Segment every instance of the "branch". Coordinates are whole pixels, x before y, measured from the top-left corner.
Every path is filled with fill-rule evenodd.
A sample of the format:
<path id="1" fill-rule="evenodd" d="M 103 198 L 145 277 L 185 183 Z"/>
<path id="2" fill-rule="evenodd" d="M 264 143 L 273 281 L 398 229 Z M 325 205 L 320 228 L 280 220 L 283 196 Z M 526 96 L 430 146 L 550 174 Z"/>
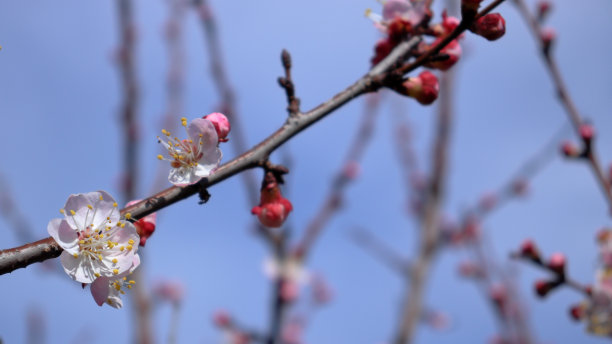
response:
<path id="1" fill-rule="evenodd" d="M 558 96 L 559 100 L 563 106 L 577 134 L 580 138 L 580 128 L 585 122 L 571 97 L 567 87 L 562 77 L 555 58 L 551 53 L 550 46 L 545 44 L 540 37 L 542 29 L 540 24 L 528 9 L 524 0 L 514 0 L 520 13 L 528 24 L 534 37 L 539 40 L 542 55 L 546 66 L 553 80 Z M 612 212 L 612 187 L 611 182 L 607 179 L 597 156 L 591 144 L 584 142 L 588 148 L 586 151 L 586 157 L 601 188 L 610 208 Z"/>

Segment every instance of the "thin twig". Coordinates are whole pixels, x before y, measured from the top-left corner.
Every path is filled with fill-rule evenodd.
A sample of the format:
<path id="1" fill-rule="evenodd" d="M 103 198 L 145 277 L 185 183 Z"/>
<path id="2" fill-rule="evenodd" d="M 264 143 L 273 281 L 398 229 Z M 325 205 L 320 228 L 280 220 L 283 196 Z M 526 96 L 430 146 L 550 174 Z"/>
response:
<path id="1" fill-rule="evenodd" d="M 544 59 L 547 68 L 553 80 L 559 100 L 563 106 L 576 132 L 580 137 L 580 128 L 585 122 L 571 97 L 555 58 L 549 49 L 545 47 L 540 37 L 542 30 L 541 25 L 530 12 L 524 0 L 514 0 L 520 13 L 528 24 L 534 37 L 537 39 L 540 45 L 540 50 Z M 608 203 L 609 209 L 612 213 L 612 188 L 611 181 L 607 179 L 604 172 L 598 157 L 593 147 L 587 150 L 587 159 L 606 199 Z"/>

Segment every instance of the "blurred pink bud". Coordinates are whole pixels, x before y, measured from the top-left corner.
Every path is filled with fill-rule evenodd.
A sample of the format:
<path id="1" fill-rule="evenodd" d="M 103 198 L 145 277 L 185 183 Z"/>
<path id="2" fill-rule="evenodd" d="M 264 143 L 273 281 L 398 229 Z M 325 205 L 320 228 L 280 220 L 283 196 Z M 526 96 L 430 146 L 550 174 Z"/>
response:
<path id="1" fill-rule="evenodd" d="M 539 1 L 537 5 L 537 15 L 540 20 L 542 20 L 550 11 L 552 7 L 552 5 L 549 1 L 543 0 L 544 1 Z"/>
<path id="2" fill-rule="evenodd" d="M 517 179 L 513 182 L 512 187 L 512 191 L 515 195 L 519 196 L 523 196 L 524 195 L 528 192 L 529 186 L 528 181 L 525 179 Z"/>
<path id="3" fill-rule="evenodd" d="M 290 201 L 283 197 L 275 176 L 270 172 L 268 172 L 265 177 L 261 190 L 260 197 L 260 204 L 252 208 L 251 213 L 257 216 L 261 224 L 267 227 L 277 228 L 282 226 L 292 209 L 292 205 Z"/>
<path id="4" fill-rule="evenodd" d="M 289 280 L 283 280 L 282 283 L 280 291 L 280 295 L 283 301 L 287 303 L 290 303 L 294 301 L 298 298 L 299 294 L 299 287 L 296 282 L 297 281 Z"/>
<path id="5" fill-rule="evenodd" d="M 479 208 L 480 208 L 484 211 L 489 211 L 494 208 L 497 204 L 498 200 L 496 194 L 490 192 L 483 195 L 482 195 L 480 200 L 479 203 Z"/>
<path id="6" fill-rule="evenodd" d="M 496 303 L 499 308 L 504 308 L 505 305 L 507 300 L 507 292 L 506 287 L 500 284 L 496 284 L 492 286 L 491 286 L 489 290 L 489 294 L 492 300 Z"/>
<path id="7" fill-rule="evenodd" d="M 556 33 L 554 29 L 550 28 L 543 28 L 540 32 L 540 39 L 544 48 L 545 52 L 549 50 L 556 37 Z"/>
<path id="8" fill-rule="evenodd" d="M 459 271 L 460 275 L 464 277 L 475 278 L 479 278 L 483 276 L 484 272 L 480 266 L 479 266 L 473 262 L 465 261 L 467 262 L 461 262 L 459 266 Z"/>
<path id="9" fill-rule="evenodd" d="M 354 161 L 349 161 L 344 165 L 342 173 L 345 178 L 352 180 L 356 179 L 360 174 L 361 170 L 361 168 L 358 162 Z"/>
<path id="10" fill-rule="evenodd" d="M 559 274 L 562 275 L 565 273 L 566 258 L 565 257 L 562 253 L 556 253 L 552 254 L 547 265 L 550 269 Z"/>
<path id="11" fill-rule="evenodd" d="M 163 300 L 174 303 L 180 303 L 184 296 L 185 291 L 182 283 L 175 281 L 161 281 L 156 284 L 153 289 L 153 294 Z"/>
<path id="12" fill-rule="evenodd" d="M 333 297 L 332 292 L 329 286 L 321 276 L 315 276 L 312 280 L 312 292 L 314 301 L 319 305 L 327 304 Z"/>
<path id="13" fill-rule="evenodd" d="M 578 148 L 573 142 L 569 141 L 564 141 L 561 146 L 561 150 L 564 156 L 569 157 L 576 157 L 580 155 L 580 152 Z"/>
<path id="14" fill-rule="evenodd" d="M 402 85 L 403 87 L 400 93 L 416 99 L 420 103 L 424 105 L 428 105 L 432 103 L 437 99 L 439 91 L 439 86 L 437 77 L 432 73 L 428 71 L 424 71 L 417 77 L 408 78 Z"/>
<path id="15" fill-rule="evenodd" d="M 530 239 L 526 239 L 521 245 L 521 255 L 527 258 L 529 258 L 535 260 L 540 260 L 540 254 L 535 243 Z"/>
<path id="16" fill-rule="evenodd" d="M 490 41 L 496 40 L 502 37 L 505 33 L 506 29 L 505 24 L 505 20 L 500 13 L 491 13 L 485 15 L 481 17 L 476 21 L 471 29 L 471 31 L 478 35 L 479 35 Z"/>
<path id="17" fill-rule="evenodd" d="M 227 136 L 230 132 L 231 128 L 229 121 L 226 116 L 221 113 L 216 112 L 205 116 L 203 118 L 211 121 L 214 126 L 218 136 L 219 142 L 228 142 Z"/>
<path id="18" fill-rule="evenodd" d="M 590 142 L 593 138 L 595 134 L 595 131 L 592 125 L 588 124 L 581 124 L 579 128 L 579 133 L 582 139 L 587 142 Z"/>
<path id="19" fill-rule="evenodd" d="M 282 343 L 289 344 L 301 344 L 302 342 L 303 329 L 303 325 L 301 321 L 297 320 L 292 320 L 287 323 L 283 328 L 281 334 Z"/>
<path id="20" fill-rule="evenodd" d="M 446 35 L 447 34 L 453 31 L 460 23 L 460 19 L 457 18 L 452 16 L 448 16 L 446 10 L 444 10 L 442 14 L 443 22 L 442 20 L 442 25 L 445 30 Z"/>
<path id="21" fill-rule="evenodd" d="M 226 328 L 232 325 L 232 318 L 229 313 L 225 310 L 218 310 L 214 312 L 213 317 L 213 322 L 217 327 L 222 328 Z"/>

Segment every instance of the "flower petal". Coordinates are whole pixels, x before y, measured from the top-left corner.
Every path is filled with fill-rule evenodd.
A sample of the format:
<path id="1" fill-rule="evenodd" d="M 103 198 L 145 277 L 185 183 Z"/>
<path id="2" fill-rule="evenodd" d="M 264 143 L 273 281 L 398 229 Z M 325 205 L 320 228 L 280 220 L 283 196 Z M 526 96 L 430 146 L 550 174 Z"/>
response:
<path id="1" fill-rule="evenodd" d="M 218 136 L 216 131 L 212 122 L 206 119 L 200 118 L 196 118 L 190 122 L 187 128 L 187 133 L 190 139 L 192 139 L 195 145 L 202 141 L 201 146 L 206 147 L 217 146 L 218 142 Z"/>
<path id="2" fill-rule="evenodd" d="M 198 181 L 201 178 L 195 175 L 195 168 L 182 167 L 178 168 L 171 168 L 168 179 L 173 185 L 182 186 L 192 184 Z"/>
<path id="3" fill-rule="evenodd" d="M 81 255 L 76 258 L 71 254 L 65 251 L 60 255 L 60 260 L 63 267 L 66 273 L 72 278 L 76 281 L 82 283 L 92 283 L 96 278 L 95 273 L 101 271 L 90 263 L 89 259 Z"/>
<path id="4" fill-rule="evenodd" d="M 110 290 L 110 279 L 107 277 L 99 277 L 91 284 L 90 289 L 92 295 L 96 303 L 101 306 L 105 303 L 109 296 Z"/>
<path id="5" fill-rule="evenodd" d="M 71 254 L 78 252 L 78 235 L 74 229 L 70 227 L 66 220 L 58 219 L 52 219 L 49 223 L 47 229 L 50 236 L 66 251 Z"/>

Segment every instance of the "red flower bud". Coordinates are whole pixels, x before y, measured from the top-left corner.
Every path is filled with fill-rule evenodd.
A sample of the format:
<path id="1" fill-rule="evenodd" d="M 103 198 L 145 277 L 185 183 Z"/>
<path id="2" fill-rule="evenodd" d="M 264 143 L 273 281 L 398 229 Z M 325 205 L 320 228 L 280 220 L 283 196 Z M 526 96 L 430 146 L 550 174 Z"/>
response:
<path id="1" fill-rule="evenodd" d="M 516 179 L 512 184 L 512 191 L 516 196 L 520 196 L 524 195 L 528 192 L 529 186 L 527 180 L 523 179 Z"/>
<path id="2" fill-rule="evenodd" d="M 490 41 L 496 40 L 502 37 L 505 33 L 505 19 L 498 13 L 491 13 L 481 17 L 476 21 L 471 29 L 471 31 L 478 35 L 479 35 Z"/>
<path id="3" fill-rule="evenodd" d="M 381 39 L 376 43 L 375 48 L 375 54 L 373 58 L 371 60 L 372 65 L 376 65 L 377 64 L 381 61 L 392 51 L 396 44 L 391 43 L 388 38 L 383 38 L 385 39 Z"/>
<path id="4" fill-rule="evenodd" d="M 547 296 L 549 292 L 553 290 L 557 285 L 558 284 L 551 281 L 545 280 L 537 280 L 534 285 L 536 294 L 541 297 L 543 297 Z"/>
<path id="5" fill-rule="evenodd" d="M 550 11 L 552 7 L 551 3 L 548 1 L 539 1 L 537 5 L 537 15 L 539 20 L 542 20 Z"/>
<path id="6" fill-rule="evenodd" d="M 585 308 L 583 304 L 579 304 L 572 306 L 570 309 L 570 314 L 573 319 L 577 321 L 580 321 L 585 315 Z"/>
<path id="7" fill-rule="evenodd" d="M 426 67 L 438 69 L 444 71 L 450 69 L 460 58 L 462 54 L 462 49 L 460 45 L 456 39 L 448 43 L 440 52 L 442 54 L 448 55 L 448 58 L 444 60 L 428 62 L 426 65 Z M 431 46 L 435 45 L 442 39 L 438 38 L 433 42 Z"/>
<path id="8" fill-rule="evenodd" d="M 230 132 L 231 128 L 229 121 L 226 116 L 221 113 L 216 112 L 205 116 L 203 118 L 211 121 L 214 126 L 217 133 L 219 142 L 228 142 L 227 136 Z"/>
<path id="9" fill-rule="evenodd" d="M 285 303 L 290 303 L 294 301 L 298 298 L 299 294 L 299 287 L 295 281 L 287 280 L 283 280 L 281 285 L 280 294 L 280 295 L 282 299 Z"/>
<path id="10" fill-rule="evenodd" d="M 527 258 L 533 259 L 536 260 L 540 260 L 540 254 L 535 244 L 532 240 L 528 239 L 521 244 L 521 255 Z"/>
<path id="11" fill-rule="evenodd" d="M 138 235 L 139 233 L 140 241 L 139 245 L 144 247 L 148 238 L 154 233 L 156 226 L 156 213 L 153 213 L 142 218 L 133 223 L 136 228 Z M 141 201 L 139 200 L 135 200 L 128 202 L 126 206 L 130 206 Z"/>
<path id="12" fill-rule="evenodd" d="M 272 172 L 268 172 L 264 180 L 261 191 L 260 204 L 252 208 L 252 214 L 257 215 L 261 224 L 267 227 L 272 227 L 274 228 L 281 227 L 291 211 L 292 211 L 292 206 L 291 202 L 283 197 L 281 193 L 280 188 Z"/>
<path id="13" fill-rule="evenodd" d="M 428 105 L 432 103 L 437 99 L 439 91 L 439 86 L 437 77 L 432 73 L 428 71 L 423 71 L 418 77 L 408 78 L 402 85 L 401 93 L 414 98 L 420 103 L 424 105 Z"/>
<path id="14" fill-rule="evenodd" d="M 545 53 L 548 53 L 556 37 L 556 32 L 551 28 L 545 28 L 541 30 L 540 35 L 540 39 Z"/>

